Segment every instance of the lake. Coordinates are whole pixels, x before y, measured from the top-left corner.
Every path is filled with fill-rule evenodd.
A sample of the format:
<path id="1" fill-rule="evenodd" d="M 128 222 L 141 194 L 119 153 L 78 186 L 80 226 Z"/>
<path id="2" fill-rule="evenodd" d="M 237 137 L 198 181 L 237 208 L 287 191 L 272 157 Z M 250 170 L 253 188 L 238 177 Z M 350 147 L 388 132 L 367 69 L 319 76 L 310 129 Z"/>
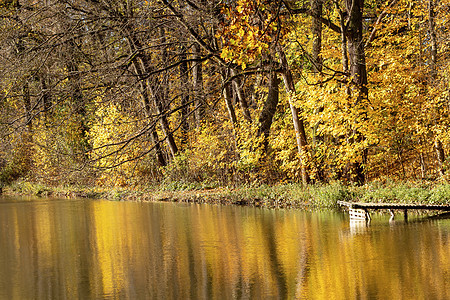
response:
<path id="1" fill-rule="evenodd" d="M 162 203 L 116 202 L 102 200 L 26 198 L 0 197 L 0 299 L 450 299 L 450 219 L 422 221 L 420 216 L 411 216 L 407 224 L 400 218 L 394 222 L 389 222 L 389 215 L 374 215 L 369 227 L 364 223 L 351 224 L 346 213 L 328 211 L 324 212 L 296 210 L 272 210 L 249 207 Z"/>

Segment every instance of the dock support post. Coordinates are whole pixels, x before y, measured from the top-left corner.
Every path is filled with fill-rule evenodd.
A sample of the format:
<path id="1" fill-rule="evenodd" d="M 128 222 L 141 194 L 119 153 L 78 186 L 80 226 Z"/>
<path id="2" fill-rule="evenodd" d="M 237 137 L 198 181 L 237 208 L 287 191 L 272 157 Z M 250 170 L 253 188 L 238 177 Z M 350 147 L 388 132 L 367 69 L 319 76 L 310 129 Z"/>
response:
<path id="1" fill-rule="evenodd" d="M 404 221 L 407 222 L 408 220 L 407 209 L 404 209 Z"/>
<path id="2" fill-rule="evenodd" d="M 391 216 L 389 220 L 390 222 L 394 221 L 395 215 L 394 210 L 390 209 L 389 210 Z"/>

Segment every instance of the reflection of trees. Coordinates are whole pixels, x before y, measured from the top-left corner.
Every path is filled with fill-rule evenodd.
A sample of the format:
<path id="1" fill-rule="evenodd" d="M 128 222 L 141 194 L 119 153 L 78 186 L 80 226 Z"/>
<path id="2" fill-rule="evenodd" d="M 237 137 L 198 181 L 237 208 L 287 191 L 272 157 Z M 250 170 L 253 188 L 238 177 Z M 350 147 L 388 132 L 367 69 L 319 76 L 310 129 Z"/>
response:
<path id="1" fill-rule="evenodd" d="M 296 279 L 297 285 L 296 283 L 296 288 L 295 295 L 297 299 L 304 297 L 306 287 L 308 282 L 309 272 L 310 257 L 312 256 L 311 240 L 312 240 L 310 227 L 305 224 L 305 231 L 304 236 L 302 239 L 304 243 L 299 253 L 298 259 L 299 263 L 298 273 Z"/>
<path id="2" fill-rule="evenodd" d="M 88 232 L 85 227 L 86 223 L 80 220 L 84 216 L 82 207 L 79 215 L 64 214 L 65 210 L 82 203 L 58 203 L 46 202 L 38 204 L 23 202 L 25 203 L 3 206 L 0 210 L 0 239 L 1 243 L 0 252 L 0 299 L 50 299 L 67 298 L 69 292 L 81 299 L 89 298 L 91 289 L 85 284 L 90 282 L 88 268 L 83 266 L 89 263 L 88 243 L 81 240 L 88 239 Z"/>
<path id="3" fill-rule="evenodd" d="M 123 203 L 111 202 L 68 202 L 43 203 L 38 206 L 31 205 L 0 207 L 0 274 L 8 274 L 8 281 L 0 277 L 0 298 L 62 298 L 72 296 L 82 299 L 107 297 L 113 295 L 128 298 L 180 298 L 187 299 L 224 298 L 255 299 L 270 297 L 287 299 L 300 298 L 330 298 L 339 299 L 372 298 L 423 298 L 448 299 L 449 281 L 449 230 L 440 223 L 407 224 L 391 227 L 372 226 L 357 235 L 341 235 L 342 227 L 348 232 L 348 223 L 332 214 L 307 213 L 292 211 L 272 211 L 251 208 L 189 205 Z"/>
<path id="4" fill-rule="evenodd" d="M 327 240 L 321 237 L 322 243 L 314 249 L 327 249 L 327 254 L 319 256 L 315 254 L 315 258 L 311 265 L 310 272 L 310 292 L 318 298 L 334 296 L 339 299 L 375 299 L 413 299 L 421 298 L 446 299 L 448 295 L 448 283 L 444 283 L 445 278 L 449 278 L 444 271 L 449 269 L 450 263 L 448 259 L 443 259 L 442 254 L 448 257 L 449 247 L 442 243 L 437 242 L 439 234 L 435 226 L 418 226 L 411 224 L 407 224 L 391 227 L 387 223 L 380 228 L 381 225 L 368 227 L 366 231 L 356 235 L 345 236 L 339 241 Z M 318 239 L 314 238 L 316 244 Z"/>
<path id="5" fill-rule="evenodd" d="M 285 276 L 283 273 L 282 266 L 283 263 L 280 260 L 279 253 L 277 250 L 276 244 L 277 240 L 275 231 L 276 229 L 273 225 L 273 221 L 271 218 L 270 222 L 264 222 L 266 218 L 263 218 L 263 229 L 265 232 L 264 237 L 265 235 L 265 242 L 269 245 L 267 246 L 268 252 L 267 254 L 270 262 L 271 272 L 274 276 L 276 280 L 278 290 L 278 294 L 281 299 L 286 299 L 287 293 L 287 284 Z"/>

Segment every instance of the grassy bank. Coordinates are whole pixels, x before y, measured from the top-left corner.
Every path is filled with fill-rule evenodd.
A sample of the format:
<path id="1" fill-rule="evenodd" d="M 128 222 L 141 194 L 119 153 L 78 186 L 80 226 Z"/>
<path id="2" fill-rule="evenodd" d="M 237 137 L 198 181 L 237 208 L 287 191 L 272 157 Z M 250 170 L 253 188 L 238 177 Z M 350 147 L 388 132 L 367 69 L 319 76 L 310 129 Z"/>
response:
<path id="1" fill-rule="evenodd" d="M 244 205 L 273 208 L 335 208 L 337 201 L 384 202 L 407 203 L 442 204 L 450 205 L 450 183 L 442 183 L 405 182 L 399 183 L 391 182 L 385 183 L 375 182 L 361 186 L 347 186 L 337 182 L 324 185 L 313 185 L 305 187 L 299 184 L 286 184 L 271 186 L 266 185 L 254 186 L 226 187 L 217 187 L 201 185 L 190 185 L 179 183 L 172 183 L 160 186 L 128 188 L 80 187 L 73 186 L 59 187 L 52 187 L 26 182 L 18 182 L 4 189 L 4 194 L 21 195 L 32 195 L 46 197 L 81 197 L 119 201 L 157 201 Z"/>

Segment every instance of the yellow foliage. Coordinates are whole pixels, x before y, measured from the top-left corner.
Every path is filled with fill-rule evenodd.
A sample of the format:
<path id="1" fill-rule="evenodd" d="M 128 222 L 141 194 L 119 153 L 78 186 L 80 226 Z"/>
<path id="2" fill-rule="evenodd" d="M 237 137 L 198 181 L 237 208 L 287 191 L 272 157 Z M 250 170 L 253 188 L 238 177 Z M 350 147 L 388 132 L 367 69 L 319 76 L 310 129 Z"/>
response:
<path id="1" fill-rule="evenodd" d="M 139 158 L 149 145 L 144 141 L 135 136 L 145 125 L 143 121 L 124 113 L 120 105 L 112 103 L 106 106 L 100 107 L 96 112 L 96 118 L 90 126 L 89 138 L 92 145 L 93 150 L 91 154 L 91 159 L 95 161 L 95 166 L 102 171 L 98 179 L 98 184 L 105 185 L 121 186 L 133 184 L 137 181 L 139 177 L 145 174 L 146 166 L 147 161 L 143 158 Z"/>
<path id="2" fill-rule="evenodd" d="M 270 26 L 272 21 L 269 14 L 264 24 L 255 24 L 255 12 L 262 8 L 263 4 L 258 0 L 254 1 L 242 0 L 238 0 L 234 9 L 231 7 L 224 7 L 224 13 L 228 16 L 226 26 L 222 26 L 217 32 L 216 37 L 221 40 L 223 45 L 221 55 L 221 57 L 227 61 L 235 63 L 239 65 L 244 69 L 249 65 L 253 63 L 260 58 L 262 53 L 267 50 L 272 39 L 270 34 L 276 31 L 276 27 Z"/>

